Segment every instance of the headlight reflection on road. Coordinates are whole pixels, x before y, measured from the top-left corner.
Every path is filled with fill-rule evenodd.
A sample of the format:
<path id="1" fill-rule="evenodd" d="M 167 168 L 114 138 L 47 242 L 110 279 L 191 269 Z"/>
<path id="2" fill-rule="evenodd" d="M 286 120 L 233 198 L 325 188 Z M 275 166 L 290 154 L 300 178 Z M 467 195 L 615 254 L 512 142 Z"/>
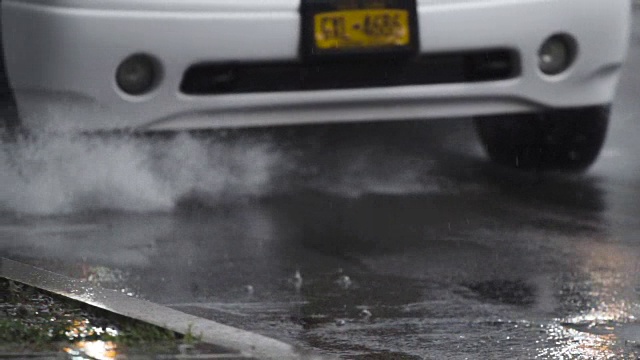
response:
<path id="1" fill-rule="evenodd" d="M 548 328 L 547 335 L 545 343 L 549 345 L 548 348 L 540 349 L 538 351 L 537 357 L 541 358 L 558 359 L 608 359 L 615 358 L 616 354 L 613 349 L 616 342 L 616 337 L 612 334 L 608 334 L 598 335 L 580 331 L 560 325 L 555 325 Z"/>
<path id="2" fill-rule="evenodd" d="M 75 360 L 82 360 L 86 358 L 100 360 L 109 360 L 116 359 L 117 355 L 117 346 L 113 341 L 93 340 L 88 340 L 89 338 L 98 336 L 107 335 L 111 337 L 115 337 L 119 335 L 118 330 L 110 327 L 104 329 L 100 327 L 95 327 L 90 324 L 89 320 L 86 319 L 81 321 L 75 320 L 65 333 L 69 340 L 75 342 L 71 345 L 64 348 L 64 352 L 70 355 Z"/>
<path id="3" fill-rule="evenodd" d="M 581 241 L 578 251 L 579 258 L 583 260 L 577 276 L 569 281 L 576 283 L 578 290 L 573 291 L 574 295 L 579 294 L 581 301 L 570 312 L 567 317 L 556 320 L 554 325 L 550 325 L 541 342 L 542 347 L 537 350 L 538 357 L 554 359 L 607 359 L 630 358 L 624 353 L 631 351 L 625 340 L 620 334 L 620 329 L 635 323 L 638 310 L 634 288 L 638 280 L 637 272 L 633 271 L 637 265 L 637 254 L 634 249 L 611 241 Z"/>
<path id="4" fill-rule="evenodd" d="M 73 344 L 73 347 L 68 347 L 63 350 L 75 360 L 93 359 L 100 360 L 114 360 L 118 357 L 117 346 L 114 342 L 108 341 L 102 341 L 94 341 L 78 342 Z"/>

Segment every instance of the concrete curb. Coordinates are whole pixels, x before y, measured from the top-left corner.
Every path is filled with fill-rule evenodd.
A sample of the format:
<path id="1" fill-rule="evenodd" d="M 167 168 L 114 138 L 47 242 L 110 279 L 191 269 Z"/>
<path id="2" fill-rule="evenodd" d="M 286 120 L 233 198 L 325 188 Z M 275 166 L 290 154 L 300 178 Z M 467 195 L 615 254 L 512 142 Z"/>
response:
<path id="1" fill-rule="evenodd" d="M 243 357 L 249 358 L 282 360 L 293 359 L 328 359 L 321 356 L 301 351 L 286 343 L 257 334 L 221 324 L 216 322 L 191 315 L 157 304 L 127 296 L 119 292 L 98 287 L 85 281 L 74 279 L 5 258 L 0 258 L 0 277 L 20 282 L 65 297 L 124 316 L 165 328 L 183 334 L 190 332 L 202 337 L 202 341 L 211 344 L 224 348 Z"/>

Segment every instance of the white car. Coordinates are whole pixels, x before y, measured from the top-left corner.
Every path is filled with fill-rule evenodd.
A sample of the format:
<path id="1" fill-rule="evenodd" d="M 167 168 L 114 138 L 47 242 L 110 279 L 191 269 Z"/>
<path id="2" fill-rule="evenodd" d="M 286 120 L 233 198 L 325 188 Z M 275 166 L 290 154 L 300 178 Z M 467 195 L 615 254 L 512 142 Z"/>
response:
<path id="1" fill-rule="evenodd" d="M 281 125 L 292 124 L 460 117 L 473 116 L 489 156 L 498 162 L 520 167 L 586 169 L 596 158 L 606 133 L 609 111 L 629 43 L 631 0 L 50 0 L 0 0 L 6 86 L 0 93 L 13 94 L 22 126 L 31 129 L 87 131 L 117 129 L 145 131 Z"/>

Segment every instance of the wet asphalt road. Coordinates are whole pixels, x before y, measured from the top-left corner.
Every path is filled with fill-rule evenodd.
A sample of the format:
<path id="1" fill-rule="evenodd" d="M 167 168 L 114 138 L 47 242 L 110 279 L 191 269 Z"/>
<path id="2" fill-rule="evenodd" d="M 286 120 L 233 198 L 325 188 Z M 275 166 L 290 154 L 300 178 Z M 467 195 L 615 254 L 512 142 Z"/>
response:
<path id="1" fill-rule="evenodd" d="M 188 312 L 346 358 L 387 359 L 577 359 L 640 358 L 640 141 L 640 27 L 636 26 L 630 57 L 614 108 L 613 121 L 604 152 L 596 165 L 586 174 L 555 174 L 525 173 L 492 165 L 485 160 L 469 119 L 257 130 L 155 139 L 56 139 L 21 145 L 11 151 L 23 164 L 16 167 L 11 159 L 0 158 L 0 254 L 72 276 L 82 278 Z M 293 277 L 298 270 L 302 281 Z"/>

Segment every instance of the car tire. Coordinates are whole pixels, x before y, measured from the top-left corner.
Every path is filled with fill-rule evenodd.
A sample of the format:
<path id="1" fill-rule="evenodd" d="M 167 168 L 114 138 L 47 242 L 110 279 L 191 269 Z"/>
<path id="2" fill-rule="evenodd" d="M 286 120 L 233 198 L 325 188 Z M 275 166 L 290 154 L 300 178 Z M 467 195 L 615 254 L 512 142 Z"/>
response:
<path id="1" fill-rule="evenodd" d="M 609 121 L 610 105 L 556 110 L 533 114 L 486 116 L 474 118 L 477 132 L 489 158 L 495 162 L 504 165 L 521 169 L 579 171 L 585 170 L 597 159 L 605 138 Z"/>

